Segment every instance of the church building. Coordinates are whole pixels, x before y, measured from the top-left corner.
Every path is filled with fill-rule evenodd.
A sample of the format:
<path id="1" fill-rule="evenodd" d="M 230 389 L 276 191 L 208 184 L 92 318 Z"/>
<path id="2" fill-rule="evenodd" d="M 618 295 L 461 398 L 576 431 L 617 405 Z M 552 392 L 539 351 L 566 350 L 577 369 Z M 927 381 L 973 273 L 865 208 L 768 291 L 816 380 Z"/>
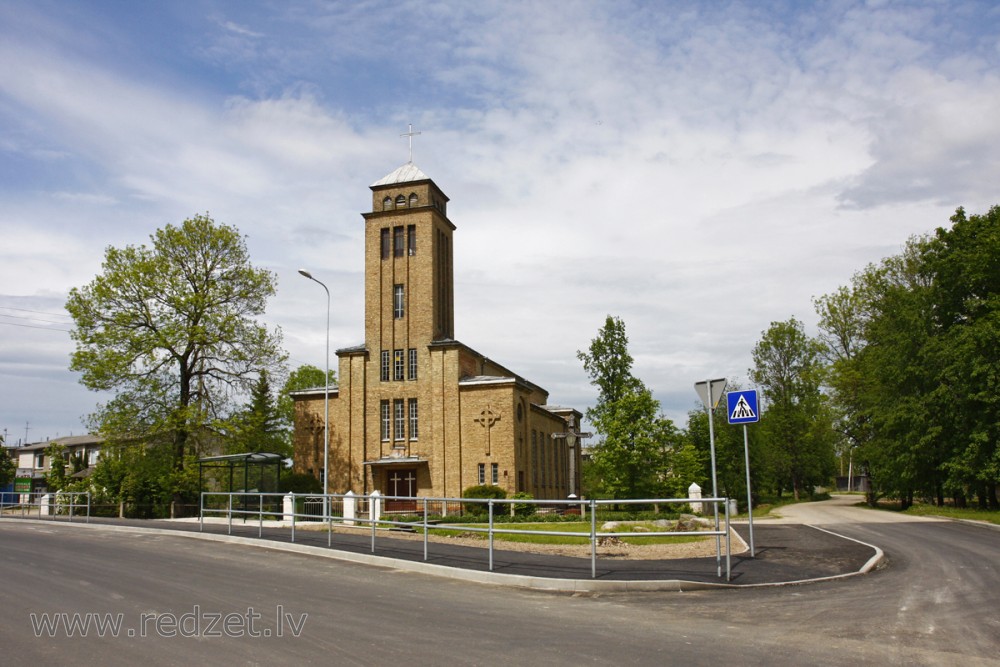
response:
<path id="1" fill-rule="evenodd" d="M 564 435 L 577 429 L 582 415 L 575 409 L 550 405 L 546 390 L 455 339 L 454 322 L 453 237 L 456 228 L 447 215 L 448 196 L 411 161 L 371 185 L 372 209 L 365 214 L 365 344 L 338 350 L 337 386 L 329 386 L 329 491 L 409 497 L 460 497 L 464 489 L 479 484 L 499 485 L 509 493 L 526 492 L 539 499 L 563 499 L 572 493 L 579 494 L 580 448 Z M 295 404 L 294 447 L 295 471 L 323 477 L 324 387 L 293 392 Z"/>

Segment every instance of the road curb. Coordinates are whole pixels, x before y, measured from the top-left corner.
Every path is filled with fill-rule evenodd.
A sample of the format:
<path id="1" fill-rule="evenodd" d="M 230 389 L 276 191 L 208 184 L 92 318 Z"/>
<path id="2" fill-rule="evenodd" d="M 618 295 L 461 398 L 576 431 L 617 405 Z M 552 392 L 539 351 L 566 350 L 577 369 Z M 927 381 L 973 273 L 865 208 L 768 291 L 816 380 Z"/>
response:
<path id="1" fill-rule="evenodd" d="M 814 526 L 809 527 L 874 549 L 876 553 L 859 571 L 836 575 L 791 581 L 744 584 L 701 582 L 675 579 L 669 580 L 621 580 L 563 579 L 472 570 L 368 554 L 361 554 L 324 547 L 238 536 L 148 527 L 66 522 L 38 519 L 0 517 L 0 521 L 24 523 L 46 526 L 58 525 L 86 529 L 100 529 L 123 533 L 174 536 L 179 536 L 206 541 L 237 544 L 291 553 L 321 557 L 364 565 L 418 573 L 490 585 L 554 592 L 585 593 L 674 592 L 720 589 L 738 589 L 800 585 L 856 576 L 869 573 L 884 557 L 882 550 L 876 546 Z"/>

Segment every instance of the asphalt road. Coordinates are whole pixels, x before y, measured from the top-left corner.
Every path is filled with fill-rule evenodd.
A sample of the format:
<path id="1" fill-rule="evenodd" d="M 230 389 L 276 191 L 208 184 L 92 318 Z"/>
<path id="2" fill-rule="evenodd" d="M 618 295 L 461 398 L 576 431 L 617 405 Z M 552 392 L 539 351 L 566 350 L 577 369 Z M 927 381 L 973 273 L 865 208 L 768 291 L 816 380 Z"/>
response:
<path id="1" fill-rule="evenodd" d="M 883 547 L 887 566 L 867 576 L 801 586 L 688 592 L 568 595 L 504 588 L 238 545 L 198 541 L 183 536 L 122 534 L 103 528 L 0 520 L 0 576 L 4 582 L 0 615 L 0 660 L 6 665 L 136 665 L 247 664 L 418 665 L 623 664 L 654 665 L 1000 665 L 1000 530 L 946 521 L 903 521 L 896 515 L 825 503 L 785 510 L 787 519 L 806 521 Z M 76 612 L 91 623 L 84 636 L 78 625 L 72 637 L 65 624 Z M 118 619 L 119 627 L 97 632 L 96 621 Z"/>

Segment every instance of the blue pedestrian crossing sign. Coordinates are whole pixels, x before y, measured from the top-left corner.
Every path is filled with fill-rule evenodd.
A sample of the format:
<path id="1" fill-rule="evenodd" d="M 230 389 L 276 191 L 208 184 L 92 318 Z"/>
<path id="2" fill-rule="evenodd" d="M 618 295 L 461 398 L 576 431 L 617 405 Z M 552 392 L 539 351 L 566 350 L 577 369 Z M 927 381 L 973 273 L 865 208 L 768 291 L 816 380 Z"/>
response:
<path id="1" fill-rule="evenodd" d="M 736 391 L 727 393 L 727 406 L 728 422 L 732 425 L 759 422 L 759 412 L 758 395 L 757 390 L 746 390 L 744 391 Z"/>

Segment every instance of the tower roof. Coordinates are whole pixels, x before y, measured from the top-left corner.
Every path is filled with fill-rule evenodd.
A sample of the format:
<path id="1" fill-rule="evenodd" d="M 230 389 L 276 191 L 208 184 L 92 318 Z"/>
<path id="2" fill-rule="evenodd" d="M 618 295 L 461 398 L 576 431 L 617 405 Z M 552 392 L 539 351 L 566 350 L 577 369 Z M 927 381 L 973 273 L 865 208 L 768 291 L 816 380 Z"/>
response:
<path id="1" fill-rule="evenodd" d="M 431 179 L 425 174 L 412 162 L 408 162 L 374 183 L 369 187 L 373 188 L 384 186 Z"/>

